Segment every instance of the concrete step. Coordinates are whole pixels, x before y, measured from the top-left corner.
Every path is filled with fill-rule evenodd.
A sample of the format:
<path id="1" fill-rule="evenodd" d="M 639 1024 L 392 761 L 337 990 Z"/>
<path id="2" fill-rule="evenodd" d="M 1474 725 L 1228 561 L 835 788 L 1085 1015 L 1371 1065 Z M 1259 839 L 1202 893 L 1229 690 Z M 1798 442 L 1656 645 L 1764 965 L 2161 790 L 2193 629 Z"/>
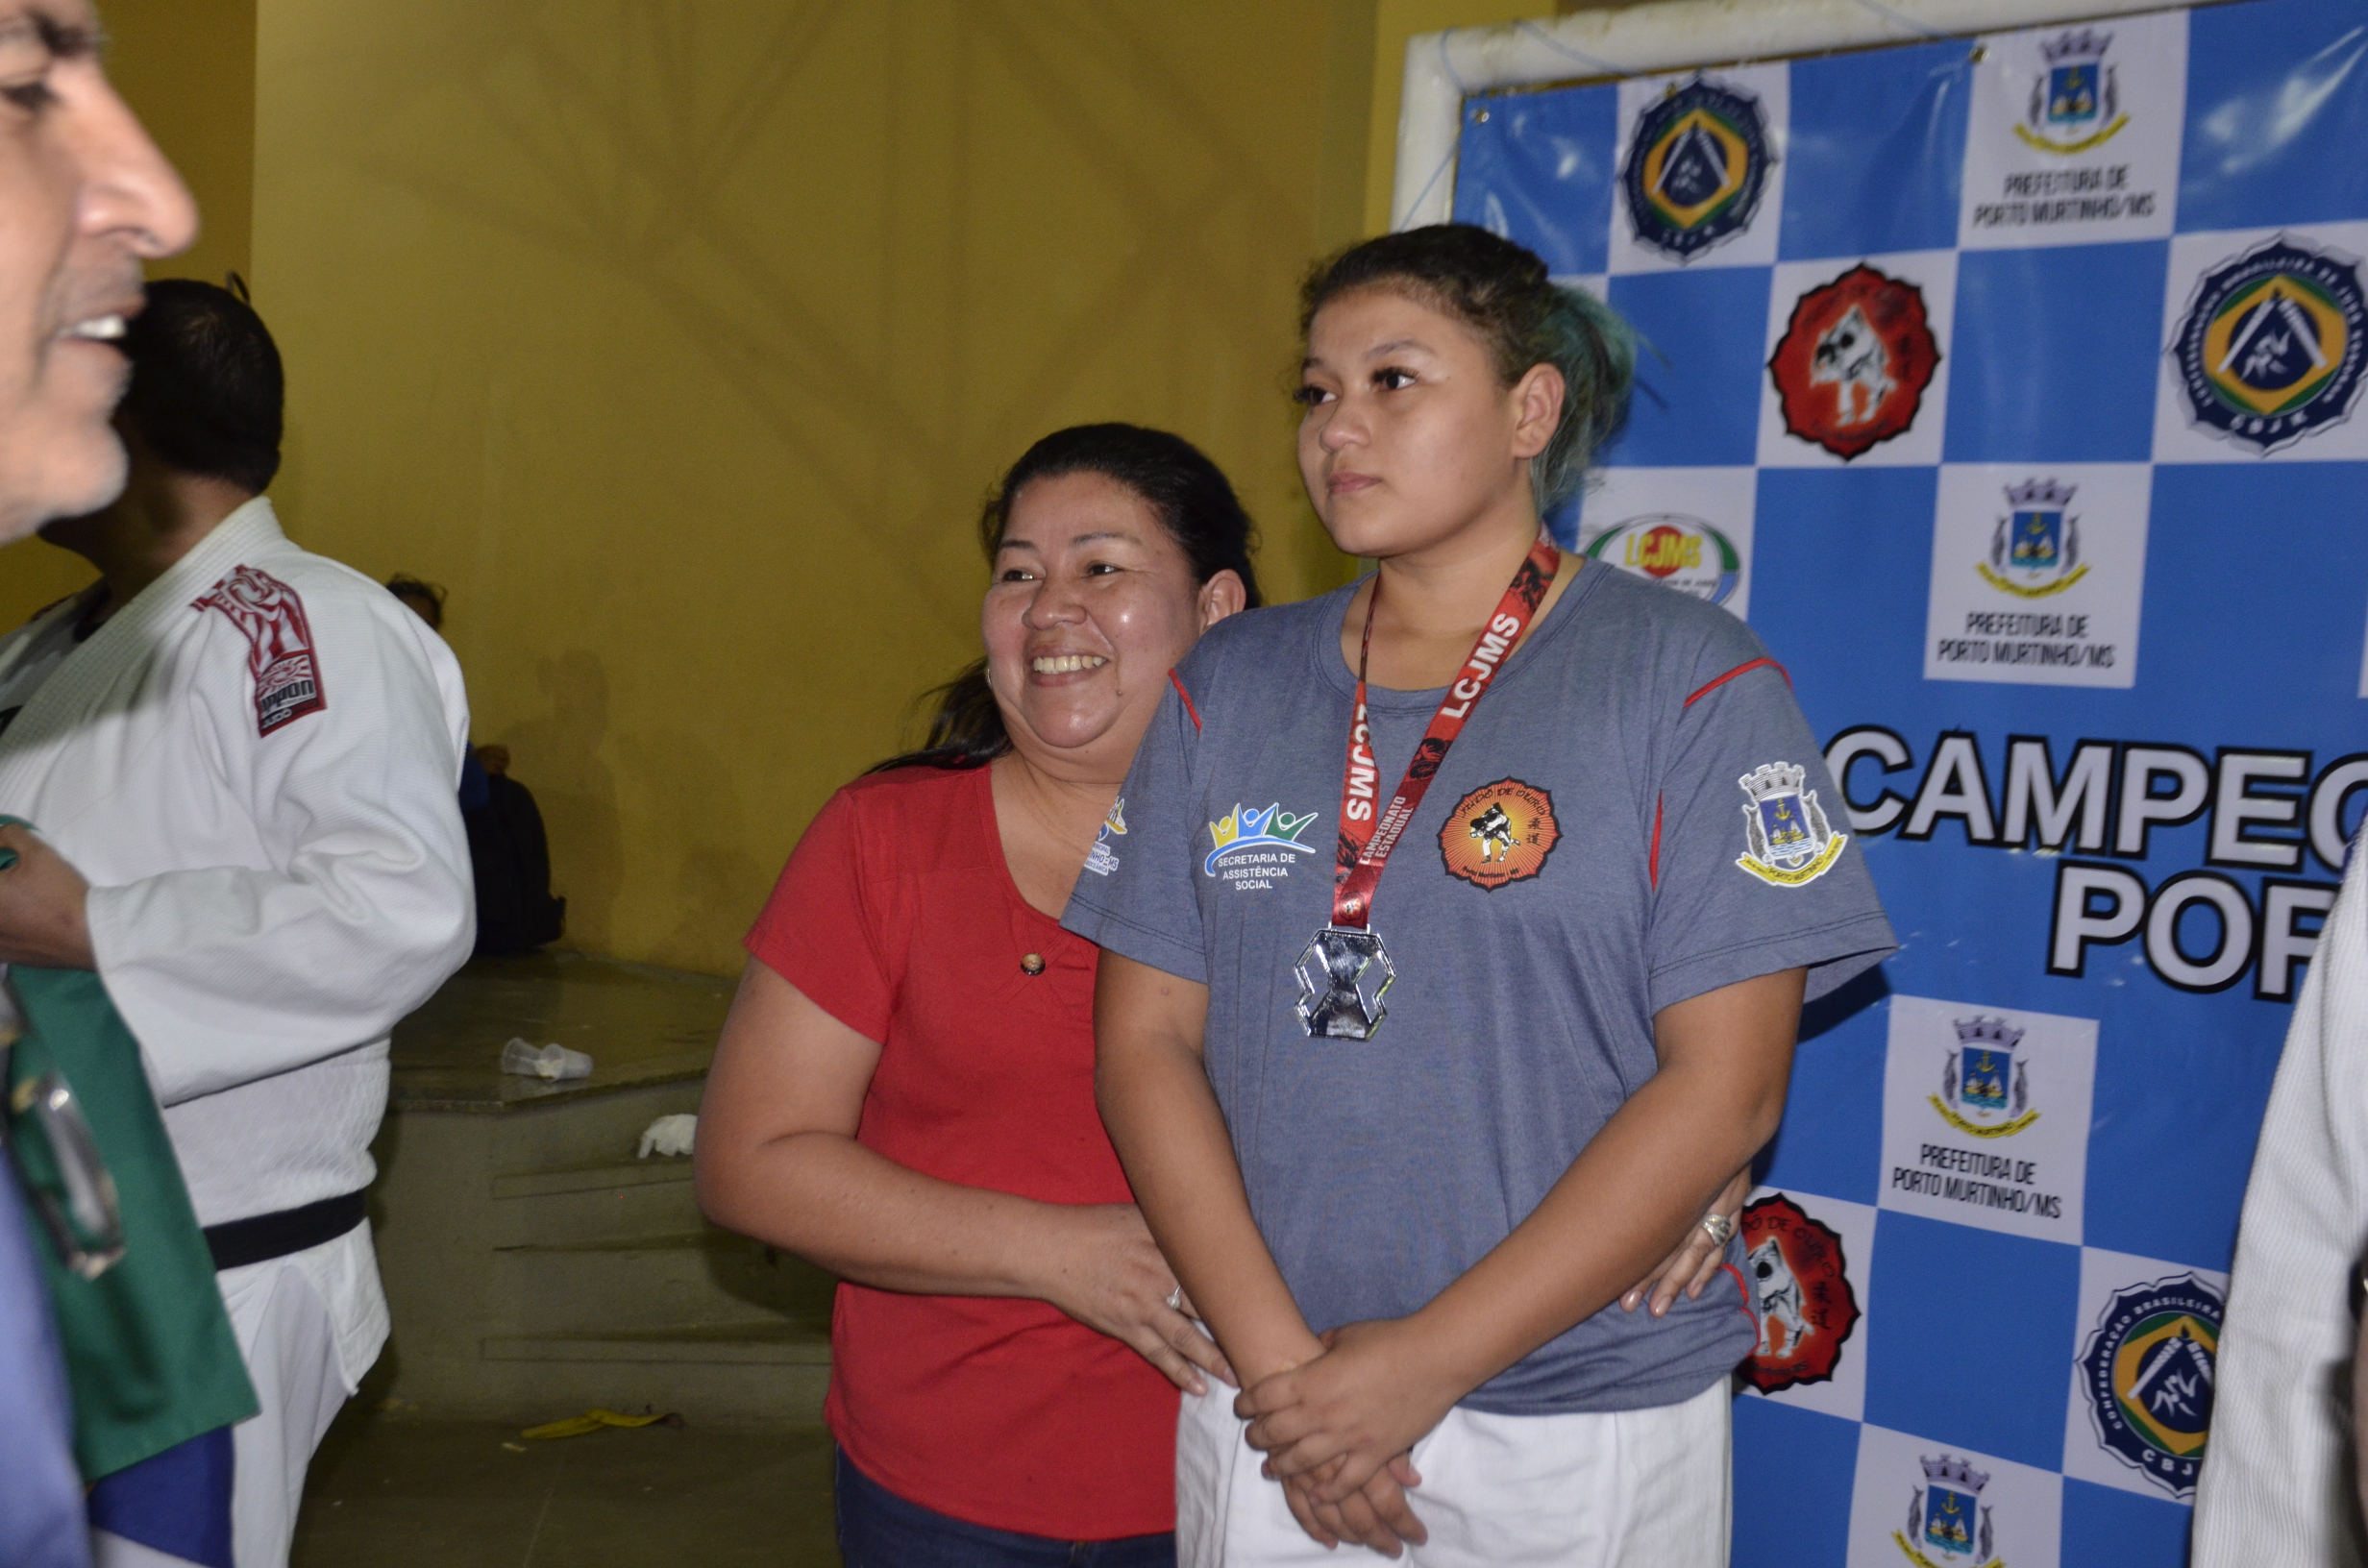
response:
<path id="1" fill-rule="evenodd" d="M 519 1411 L 543 1411 L 551 1419 L 593 1408 L 680 1411 L 703 1427 L 819 1426 L 830 1373 L 827 1337 L 771 1317 L 689 1327 L 676 1325 L 485 1337 L 476 1379 L 458 1403 L 506 1416 Z"/>
<path id="2" fill-rule="evenodd" d="M 828 1366 L 830 1358 L 827 1332 L 819 1335 L 772 1317 L 703 1325 L 589 1331 L 568 1334 L 487 1336 L 481 1347 L 485 1360 L 708 1363 Z"/>
<path id="3" fill-rule="evenodd" d="M 654 1158 L 645 1161 L 596 1161 L 496 1174 L 488 1182 L 491 1237 L 498 1246 L 551 1242 L 589 1242 L 610 1237 L 697 1230 L 702 1224 L 694 1191 L 690 1160 Z"/>
<path id="4" fill-rule="evenodd" d="M 498 1299 L 513 1303 L 525 1314 L 513 1320 L 553 1334 L 628 1323 L 703 1329 L 772 1313 L 793 1329 L 826 1335 L 834 1280 L 821 1269 L 756 1242 L 695 1221 L 663 1232 L 510 1243 L 491 1250 L 488 1286 Z"/>
<path id="5" fill-rule="evenodd" d="M 495 1174 L 489 1182 L 489 1195 L 496 1200 L 540 1197 L 646 1186 L 691 1183 L 693 1175 L 690 1158 L 654 1156 L 646 1159 L 592 1160 L 545 1168 Z"/>

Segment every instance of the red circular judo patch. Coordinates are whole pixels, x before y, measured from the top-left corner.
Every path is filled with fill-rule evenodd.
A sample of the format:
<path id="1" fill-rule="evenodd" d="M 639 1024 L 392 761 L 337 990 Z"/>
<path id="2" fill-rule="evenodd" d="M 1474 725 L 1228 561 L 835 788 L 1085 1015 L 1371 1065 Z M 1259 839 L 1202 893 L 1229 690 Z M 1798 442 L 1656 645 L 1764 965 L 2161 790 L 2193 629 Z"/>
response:
<path id="1" fill-rule="evenodd" d="M 1768 364 L 1788 431 L 1848 461 L 1912 428 L 1940 358 L 1919 288 L 1861 263 L 1828 283 L 1802 295 Z"/>
<path id="2" fill-rule="evenodd" d="M 1549 791 L 1508 777 L 1468 793 L 1448 815 L 1440 834 L 1440 845 L 1445 871 L 1489 891 L 1539 875 L 1561 835 Z"/>
<path id="3" fill-rule="evenodd" d="M 1760 1344 L 1741 1366 L 1742 1376 L 1764 1394 L 1831 1380 L 1861 1313 L 1847 1273 L 1841 1237 L 1780 1192 L 1745 1208 L 1741 1227 L 1747 1250 L 1744 1273 L 1761 1325 Z"/>

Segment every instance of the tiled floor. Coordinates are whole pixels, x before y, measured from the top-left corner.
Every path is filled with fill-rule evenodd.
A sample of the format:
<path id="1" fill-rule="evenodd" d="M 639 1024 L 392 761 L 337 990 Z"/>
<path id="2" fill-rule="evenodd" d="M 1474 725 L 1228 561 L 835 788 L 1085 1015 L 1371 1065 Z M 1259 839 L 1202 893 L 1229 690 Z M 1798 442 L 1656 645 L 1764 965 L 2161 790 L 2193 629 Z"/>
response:
<path id="1" fill-rule="evenodd" d="M 312 1468 L 293 1556 L 293 1568 L 652 1568 L 679 1564 L 707 1568 L 837 1568 L 840 1558 L 832 1543 L 828 1435 L 818 1429 L 760 1434 L 651 1427 L 527 1444 L 511 1425 L 436 1422 L 366 1414 L 358 1400 L 327 1439 Z"/>

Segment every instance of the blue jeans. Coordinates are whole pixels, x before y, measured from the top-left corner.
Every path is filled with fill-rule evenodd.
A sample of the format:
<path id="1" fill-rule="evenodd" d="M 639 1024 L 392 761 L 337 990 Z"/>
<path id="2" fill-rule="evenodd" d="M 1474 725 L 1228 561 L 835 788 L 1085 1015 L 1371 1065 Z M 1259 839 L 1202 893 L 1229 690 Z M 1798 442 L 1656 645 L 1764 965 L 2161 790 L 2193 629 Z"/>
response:
<path id="1" fill-rule="evenodd" d="M 840 1450 L 835 1456 L 835 1491 L 838 1542 L 846 1568 L 1175 1568 L 1174 1537 L 1172 1532 L 1082 1542 L 999 1531 L 949 1517 L 903 1499 L 862 1474 Z"/>

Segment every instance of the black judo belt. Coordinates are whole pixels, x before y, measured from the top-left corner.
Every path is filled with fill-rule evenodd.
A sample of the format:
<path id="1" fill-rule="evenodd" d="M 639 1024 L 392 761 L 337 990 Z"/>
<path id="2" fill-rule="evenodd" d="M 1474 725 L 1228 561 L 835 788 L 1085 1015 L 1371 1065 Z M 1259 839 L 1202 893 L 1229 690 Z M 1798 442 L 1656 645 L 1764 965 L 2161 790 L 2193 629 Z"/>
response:
<path id="1" fill-rule="evenodd" d="M 366 1192 L 358 1190 L 304 1206 L 208 1227 L 203 1231 L 217 1272 L 289 1256 L 333 1240 L 358 1227 L 366 1216 Z"/>

